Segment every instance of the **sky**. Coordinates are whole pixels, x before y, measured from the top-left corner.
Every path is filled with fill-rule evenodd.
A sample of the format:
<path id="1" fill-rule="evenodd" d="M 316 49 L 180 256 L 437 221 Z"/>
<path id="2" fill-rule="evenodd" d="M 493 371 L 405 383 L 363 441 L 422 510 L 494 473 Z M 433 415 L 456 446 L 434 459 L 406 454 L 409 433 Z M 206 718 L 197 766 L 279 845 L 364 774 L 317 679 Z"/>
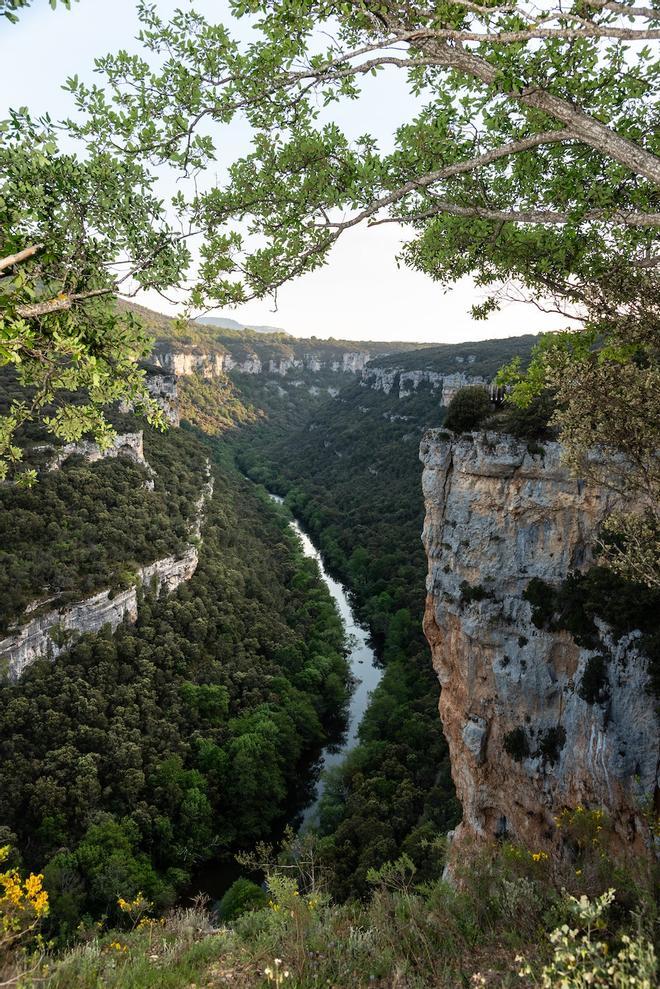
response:
<path id="1" fill-rule="evenodd" d="M 511 303 L 485 321 L 473 321 L 468 308 L 483 298 L 483 291 L 464 278 L 448 292 L 426 276 L 397 264 L 396 256 L 406 238 L 405 229 L 389 224 L 368 229 L 362 226 L 344 233 L 323 269 L 303 276 L 279 289 L 277 310 L 266 300 L 212 313 L 248 323 L 279 326 L 296 335 L 447 343 L 475 340 L 562 328 L 565 324 L 561 317 L 544 314 L 530 304 Z M 15 26 L 0 18 L 0 119 L 6 116 L 9 106 L 27 106 L 35 114 L 49 112 L 54 119 L 72 114 L 71 96 L 60 89 L 67 76 L 76 74 L 84 81 L 94 80 L 93 58 L 122 48 L 138 52 L 136 0 L 79 0 L 68 13 L 62 6 L 52 12 L 47 0 L 34 0 Z M 361 101 L 332 111 L 349 136 L 372 132 L 386 151 L 396 126 L 416 113 L 417 100 L 408 93 L 402 73 L 382 74 L 375 80 L 369 79 Z M 223 142 L 224 162 L 244 154 L 249 147 L 246 128 L 233 124 Z M 231 23 L 227 0 L 196 0 L 194 8 L 211 19 Z M 175 314 L 178 308 L 155 293 L 143 293 L 134 300 L 164 313 Z M 160 15 L 166 16 L 189 0 L 155 0 Z M 234 22 L 236 34 L 245 35 L 245 27 Z M 166 197 L 170 189 L 165 182 L 162 192 Z"/>

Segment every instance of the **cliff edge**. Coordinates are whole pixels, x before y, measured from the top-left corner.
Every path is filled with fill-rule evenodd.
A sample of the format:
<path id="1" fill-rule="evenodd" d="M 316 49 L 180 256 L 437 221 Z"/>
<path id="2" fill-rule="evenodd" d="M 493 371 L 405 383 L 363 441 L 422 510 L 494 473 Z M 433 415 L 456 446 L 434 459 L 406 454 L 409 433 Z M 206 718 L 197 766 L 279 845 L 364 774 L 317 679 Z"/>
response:
<path id="1" fill-rule="evenodd" d="M 574 479 L 562 464 L 560 444 L 549 443 L 532 455 L 524 442 L 496 432 L 455 437 L 439 429 L 426 433 L 420 451 L 426 512 L 423 539 L 429 561 L 425 630 L 441 686 L 440 713 L 450 749 L 453 777 L 464 810 L 456 841 L 508 835 L 530 847 L 561 853 L 557 815 L 580 806 L 603 809 L 611 819 L 617 844 L 642 850 L 651 840 L 645 811 L 658 792 L 659 727 L 641 632 L 615 633 L 596 615 L 588 641 L 542 616 L 551 615 L 553 596 L 570 575 L 586 571 L 593 565 L 592 544 L 600 523 L 617 503 L 614 493 Z"/>

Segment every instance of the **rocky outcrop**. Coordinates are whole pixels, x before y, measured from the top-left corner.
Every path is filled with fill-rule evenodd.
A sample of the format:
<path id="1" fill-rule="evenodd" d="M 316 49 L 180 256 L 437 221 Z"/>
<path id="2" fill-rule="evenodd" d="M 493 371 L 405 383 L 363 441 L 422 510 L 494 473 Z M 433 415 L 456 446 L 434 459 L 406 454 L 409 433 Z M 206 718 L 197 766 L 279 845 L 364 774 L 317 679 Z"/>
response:
<path id="1" fill-rule="evenodd" d="M 224 355 L 223 367 L 225 371 L 236 370 L 241 373 L 254 375 L 263 373 L 264 366 L 261 360 L 256 354 L 245 357 L 241 360 L 234 359 L 230 354 Z"/>
<path id="2" fill-rule="evenodd" d="M 542 454 L 531 454 L 523 442 L 490 432 L 457 438 L 434 429 L 425 436 L 421 448 L 426 515 L 423 538 L 429 562 L 425 630 L 441 685 L 440 713 L 450 749 L 453 776 L 464 813 L 456 838 L 487 838 L 507 833 L 535 849 L 558 850 L 560 838 L 554 821 L 559 812 L 579 806 L 603 808 L 612 819 L 620 845 L 643 847 L 650 836 L 642 808 L 657 790 L 659 724 L 649 687 L 648 662 L 639 649 L 639 632 L 614 640 L 606 624 L 599 623 L 599 649 L 582 648 L 567 631 L 548 631 L 533 622 L 532 605 L 523 597 L 532 577 L 556 587 L 573 571 L 587 570 L 593 562 L 592 543 L 599 525 L 616 504 L 612 492 L 574 479 L 563 466 L 559 444 L 546 444 Z M 586 669 L 602 655 L 607 656 L 610 695 L 606 703 L 585 700 L 580 689 Z"/>
<path id="3" fill-rule="evenodd" d="M 478 376 L 470 376 L 460 372 L 445 373 L 422 369 L 411 371 L 399 368 L 372 366 L 365 369 L 362 374 L 362 385 L 390 394 L 394 391 L 402 399 L 412 394 L 423 385 L 437 391 L 440 405 L 447 406 L 458 390 L 463 387 L 480 385 L 492 389 L 491 385 L 485 378 Z"/>
<path id="4" fill-rule="evenodd" d="M 349 352 L 342 355 L 341 361 L 332 361 L 330 366 L 333 371 L 337 371 L 356 374 L 361 373 L 365 368 L 371 357 L 371 353 L 364 351 L 358 352 Z"/>
<path id="5" fill-rule="evenodd" d="M 144 455 L 143 438 L 142 430 L 136 432 L 116 434 L 107 447 L 101 447 L 96 442 L 84 440 L 58 447 L 39 446 L 32 449 L 35 451 L 50 450 L 54 451 L 48 462 L 48 470 L 58 470 L 66 460 L 73 456 L 80 456 L 90 463 L 105 459 L 113 459 L 119 456 L 124 456 L 145 467 L 151 479 L 154 472 Z M 153 489 L 153 480 L 149 479 L 146 483 Z"/>
<path id="6" fill-rule="evenodd" d="M 177 350 L 165 345 L 157 345 L 152 355 L 151 359 L 154 365 L 164 370 L 176 378 L 196 374 L 209 378 L 219 376 L 227 367 L 227 359 L 229 355 L 223 352 L 208 353 L 189 350 Z"/>
<path id="7" fill-rule="evenodd" d="M 180 425 L 180 416 L 178 400 L 178 390 L 175 375 L 168 373 L 148 373 L 146 377 L 146 383 L 149 393 L 156 401 L 163 411 L 170 424 L 176 426 Z"/>
<path id="8" fill-rule="evenodd" d="M 38 657 L 45 656 L 54 659 L 81 634 L 96 632 L 107 625 L 114 631 L 123 620 L 136 621 L 138 613 L 139 590 L 143 588 L 159 596 L 171 592 L 195 574 L 199 557 L 199 542 L 203 520 L 204 503 L 212 496 L 213 480 L 207 465 L 207 479 L 196 505 L 190 532 L 191 539 L 182 555 L 159 559 L 136 570 L 132 584 L 129 588 L 118 591 L 105 590 L 62 609 L 51 609 L 20 626 L 12 629 L 9 636 L 0 642 L 0 671 L 13 679 L 20 677 L 24 670 Z M 47 602 L 34 602 L 25 612 L 32 613 Z"/>
<path id="9" fill-rule="evenodd" d="M 163 343 L 158 343 L 152 355 L 152 362 L 176 378 L 196 374 L 208 378 L 212 378 L 233 370 L 246 374 L 270 373 L 285 377 L 292 371 L 304 369 L 315 373 L 324 370 L 340 373 L 361 374 L 372 356 L 368 351 L 312 351 L 304 352 L 299 356 L 287 355 L 262 360 L 257 351 L 236 356 L 226 351 L 207 353 L 194 350 L 176 350 Z"/>

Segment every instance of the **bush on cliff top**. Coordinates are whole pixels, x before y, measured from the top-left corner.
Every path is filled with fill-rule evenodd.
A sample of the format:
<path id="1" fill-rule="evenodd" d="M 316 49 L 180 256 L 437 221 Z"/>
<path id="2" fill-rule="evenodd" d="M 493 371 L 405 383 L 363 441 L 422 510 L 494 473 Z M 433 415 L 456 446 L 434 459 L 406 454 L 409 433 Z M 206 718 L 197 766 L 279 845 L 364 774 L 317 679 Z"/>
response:
<path id="1" fill-rule="evenodd" d="M 488 392 L 483 386 L 468 386 L 458 390 L 448 405 L 444 424 L 446 428 L 458 433 L 467 432 L 479 429 L 484 422 L 492 413 L 493 409 Z"/>
<path id="2" fill-rule="evenodd" d="M 652 989 L 657 964 L 649 937 L 653 916 L 645 881 L 613 870 L 604 851 L 607 842 L 597 834 L 565 869 L 542 852 L 530 852 L 510 844 L 485 847 L 457 867 L 460 871 L 458 890 L 441 881 L 422 883 L 406 855 L 369 873 L 372 895 L 365 901 L 339 906 L 331 902 L 313 860 L 300 844 L 293 868 L 273 862 L 265 867 L 269 902 L 218 928 L 200 906 L 176 910 L 159 920 L 131 908 L 145 904 L 144 897 L 128 903 L 119 898 L 124 921 L 118 929 L 91 931 L 83 944 L 44 960 L 38 952 L 16 953 L 14 967 L 0 971 L 0 977 L 17 977 L 22 968 L 24 989 L 69 989 L 152 989 L 231 985 L 243 989 L 273 985 L 309 989 L 329 985 L 453 989 L 457 986 L 554 986 L 560 973 L 572 988 L 596 983 L 604 989 Z M 614 876 L 624 895 L 611 889 Z M 581 978 L 596 970 L 599 978 Z"/>

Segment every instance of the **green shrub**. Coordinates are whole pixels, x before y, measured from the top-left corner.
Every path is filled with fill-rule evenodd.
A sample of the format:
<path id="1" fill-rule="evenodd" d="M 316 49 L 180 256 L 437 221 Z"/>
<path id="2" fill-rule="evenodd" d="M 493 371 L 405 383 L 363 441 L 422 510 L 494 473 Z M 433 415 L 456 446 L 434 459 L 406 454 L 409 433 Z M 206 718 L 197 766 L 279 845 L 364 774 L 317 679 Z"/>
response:
<path id="1" fill-rule="evenodd" d="M 470 386 L 459 389 L 448 405 L 444 424 L 446 428 L 458 433 L 471 431 L 479 429 L 483 423 L 492 413 L 492 405 L 487 390 L 480 386 Z"/>
<path id="2" fill-rule="evenodd" d="M 508 755 L 515 761 L 520 762 L 530 754 L 529 743 L 524 727 L 520 726 L 505 735 L 504 740 L 504 748 Z"/>
<path id="3" fill-rule="evenodd" d="M 555 588 L 539 578 L 534 577 L 529 582 L 522 596 L 531 606 L 532 610 L 531 621 L 538 629 L 548 629 L 552 621 L 555 609 Z"/>
<path id="4" fill-rule="evenodd" d="M 537 442 L 555 439 L 555 432 L 549 423 L 554 410 L 554 402 L 549 394 L 544 393 L 533 400 L 526 408 L 522 408 L 507 400 L 487 424 L 488 428 L 492 428 L 528 441 L 528 448 L 530 453 L 541 453 L 544 449 Z"/>
<path id="5" fill-rule="evenodd" d="M 619 947 L 612 952 L 607 941 L 597 938 L 596 934 L 606 926 L 604 915 L 614 899 L 615 891 L 611 889 L 592 901 L 585 894 L 579 898 L 567 896 L 567 903 L 571 916 L 570 921 L 553 930 L 549 937 L 553 950 L 553 959 L 540 971 L 540 979 L 536 979 L 532 966 L 526 963 L 519 973 L 521 977 L 534 977 L 534 984 L 544 989 L 583 989 L 587 986 L 597 986 L 603 989 L 650 989 L 656 982 L 657 970 L 655 953 L 652 944 L 642 936 L 632 938 L 626 934 L 622 935 Z"/>
<path id="6" fill-rule="evenodd" d="M 235 919 L 248 912 L 260 909 L 268 905 L 268 896 L 260 886 L 248 879 L 240 877 L 229 888 L 222 897 L 218 906 L 218 917 L 223 921 L 229 921 Z"/>
<path id="7" fill-rule="evenodd" d="M 467 604 L 493 597 L 492 592 L 488 591 L 481 585 L 472 586 L 466 581 L 462 581 L 460 585 L 461 597 L 461 604 Z"/>
<path id="8" fill-rule="evenodd" d="M 559 755 L 566 741 L 566 731 L 562 725 L 549 728 L 543 735 L 540 740 L 539 749 L 540 754 L 548 761 L 553 764 L 559 759 Z"/>
<path id="9" fill-rule="evenodd" d="M 603 703 L 610 697 L 610 687 L 608 677 L 608 662 L 606 656 L 598 654 L 588 659 L 578 690 L 579 696 L 589 704 L 598 704 Z"/>

